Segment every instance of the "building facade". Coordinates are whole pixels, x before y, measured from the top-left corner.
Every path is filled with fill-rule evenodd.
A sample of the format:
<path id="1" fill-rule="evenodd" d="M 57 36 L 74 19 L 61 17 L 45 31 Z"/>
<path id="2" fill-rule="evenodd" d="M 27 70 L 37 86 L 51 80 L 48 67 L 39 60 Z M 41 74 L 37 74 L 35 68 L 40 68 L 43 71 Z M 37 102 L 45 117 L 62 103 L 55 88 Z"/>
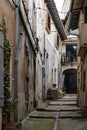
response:
<path id="1" fill-rule="evenodd" d="M 30 24 L 29 17 L 30 16 L 28 13 L 29 5 L 28 1 L 21 1 L 17 0 L 14 2 L 10 0 L 1 0 L 2 5 L 1 3 L 0 7 L 1 11 L 0 12 L 0 25 L 3 25 L 3 19 L 5 18 L 6 23 L 7 33 L 8 38 L 11 43 L 11 48 L 10 67 L 9 73 L 10 81 L 10 86 L 9 88 L 12 99 L 16 102 L 14 103 L 15 109 L 14 107 L 13 112 L 9 113 L 11 115 L 6 119 L 8 120 L 3 120 L 4 123 L 8 123 L 9 120 L 9 126 L 11 122 L 14 123 L 18 123 L 25 118 L 28 113 L 34 110 L 35 106 L 35 84 L 36 66 L 36 62 L 35 43 L 35 39 L 33 27 L 33 24 L 35 25 L 35 23 L 31 23 Z M 4 82 L 4 74 L 3 76 L 4 70 L 4 65 L 3 60 L 4 58 L 2 54 L 4 53 L 3 50 L 3 48 L 4 44 L 2 31 L 1 30 L 0 32 L 0 60 L 3 62 L 0 62 L 0 66 L 2 66 L 2 68 L 0 68 L 0 74 L 2 78 L 0 78 L 0 130 L 2 130 L 2 108 L 3 104 L 6 105 L 3 102 L 4 94 L 4 90 L 3 86 Z M 32 15 L 31 16 L 35 22 L 34 17 L 35 17 L 33 13 Z M 7 129 L 7 128 L 6 124 L 4 128 L 3 126 L 3 129 Z M 32 13 L 34 9 L 34 4 L 32 10 Z"/>
<path id="2" fill-rule="evenodd" d="M 54 85 L 57 89 L 59 85 L 59 63 L 60 65 L 59 60 L 59 42 L 61 42 L 62 39 L 63 41 L 66 37 L 65 33 L 63 29 L 63 26 L 60 19 L 57 11 L 56 8 L 55 4 L 53 0 L 49 2 L 50 1 L 46 1 L 42 0 L 43 1 L 37 0 L 36 5 L 36 9 L 37 13 L 36 15 L 37 21 L 36 19 L 37 27 L 36 31 L 37 45 L 38 45 L 37 50 L 38 48 L 36 63 L 36 71 L 37 69 L 36 76 L 37 74 L 36 79 L 36 98 L 39 103 L 41 103 L 43 99 L 46 99 L 47 97 L 47 91 L 50 86 L 52 88 Z M 54 17 L 53 15 L 54 11 L 57 14 L 57 19 L 55 15 Z M 50 5 L 53 5 L 53 9 L 51 6 L 51 10 L 50 11 Z M 52 13 L 51 11 L 52 9 L 53 11 Z"/>
<path id="3" fill-rule="evenodd" d="M 61 57 L 59 60 L 59 44 L 61 44 L 61 42 L 67 38 L 61 21 L 58 14 L 55 4 L 53 0 L 43 1 L 45 0 L 20 0 L 22 1 L 18 0 L 13 1 L 9 0 L 1 0 L 2 4 L 0 6 L 1 11 L 0 14 L 0 24 L 2 24 L 3 16 L 4 14 L 6 20 L 8 31 L 8 37 L 11 42 L 11 46 L 10 68 L 9 73 L 10 71 L 10 83 L 9 87 L 11 96 L 14 102 L 14 108 L 12 112 L 10 113 L 9 111 L 7 122 L 6 120 L 7 125 L 14 124 L 17 124 L 23 120 L 28 114 L 29 113 L 33 111 L 36 107 L 41 105 L 43 100 L 47 98 L 47 91 L 49 87 L 53 87 L 58 88 L 59 86 L 59 65 L 61 61 Z M 4 82 L 4 75 L 3 77 L 4 70 L 4 64 L 2 60 L 2 64 L 0 61 L 0 64 L 3 68 L 0 68 L 0 74 L 2 78 L 0 81 L 0 91 L 0 128 L 1 130 L 2 122 L 2 110 L 4 94 L 4 90 L 3 86 Z M 3 33 L 0 31 L 0 60 L 5 58 L 1 55 L 1 52 L 3 55 L 3 47 L 4 43 L 3 38 Z M 7 129 L 7 126 L 5 126 L 5 129 Z M 5 103 L 4 106 L 6 105 Z M 15 129 L 15 125 L 14 126 Z"/>
<path id="4" fill-rule="evenodd" d="M 71 93 L 77 93 L 77 40 L 74 40 L 68 39 L 62 43 L 62 55 L 61 59 L 62 71 L 62 90 L 65 91 L 65 92 L 70 94 Z"/>
<path id="5" fill-rule="evenodd" d="M 86 16 L 87 0 L 80 0 L 80 4 L 79 5 L 79 1 L 73 0 L 71 4 L 71 9 L 70 22 L 69 27 L 71 30 L 78 29 L 78 74 L 77 72 L 78 78 L 78 82 L 77 80 L 78 84 L 77 83 L 78 87 L 78 105 L 83 109 L 81 110 L 86 111 L 87 109 L 87 99 L 86 101 L 87 95 L 87 83 L 86 85 L 87 77 L 87 66 L 86 68 L 87 60 L 87 50 L 86 46 L 87 40 L 86 36 L 87 32 L 86 28 L 87 26 Z M 73 18 L 78 17 L 75 19 Z"/>
<path id="6" fill-rule="evenodd" d="M 31 0 L 29 4 L 28 1 L 19 1 L 19 4 L 17 8 L 16 9 L 16 33 L 15 54 L 15 84 L 14 97 L 17 98 L 18 98 L 18 103 L 15 108 L 15 121 L 19 122 L 23 120 L 27 115 L 29 113 L 34 110 L 35 106 L 35 84 L 36 66 L 36 61 L 35 45 L 34 30 L 33 21 L 35 21 L 36 20 L 30 21 L 29 20 L 29 16 L 31 19 L 35 17 L 34 14 L 29 14 L 28 9 L 29 11 L 29 6 L 31 3 Z M 32 10 L 34 10 L 34 5 L 32 6 Z M 35 4 L 33 1 L 32 2 L 33 4 Z"/>
<path id="7" fill-rule="evenodd" d="M 10 62 L 9 67 L 10 65 L 10 75 L 9 73 L 10 77 L 10 87 L 12 91 L 13 94 L 14 79 L 14 45 L 15 33 L 14 35 L 15 29 L 15 17 L 14 10 L 14 6 L 10 0 L 1 0 L 0 3 L 1 1 L 0 7 L 0 11 L 1 9 L 0 14 L 0 25 L 3 26 L 3 20 L 5 19 L 6 24 L 6 28 L 8 28 L 6 33 L 7 33 L 9 41 L 11 42 L 11 47 L 12 45 L 11 49 L 11 53 Z M 2 116 L 3 115 L 2 110 L 3 103 L 5 106 L 4 102 L 3 98 L 4 100 L 4 33 L 2 37 L 2 34 L 3 33 L 0 28 L 0 129 L 2 130 L 2 121 L 3 121 L 4 124 L 4 120 L 2 120 Z"/>

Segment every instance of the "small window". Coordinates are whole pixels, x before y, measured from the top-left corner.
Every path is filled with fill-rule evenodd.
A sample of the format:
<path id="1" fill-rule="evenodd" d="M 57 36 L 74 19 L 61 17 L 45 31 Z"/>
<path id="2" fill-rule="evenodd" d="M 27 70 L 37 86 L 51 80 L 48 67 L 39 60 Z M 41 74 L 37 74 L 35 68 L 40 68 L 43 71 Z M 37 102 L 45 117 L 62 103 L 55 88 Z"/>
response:
<path id="1" fill-rule="evenodd" d="M 50 15 L 48 13 L 47 25 L 47 26 L 50 32 L 51 28 L 51 24 Z"/>
<path id="2" fill-rule="evenodd" d="M 83 72 L 83 92 L 85 92 L 85 86 L 86 74 L 85 69 Z"/>
<path id="3" fill-rule="evenodd" d="M 33 9 L 35 9 L 35 3 L 33 1 Z"/>
<path id="4" fill-rule="evenodd" d="M 59 36 L 57 34 L 57 45 L 59 48 Z"/>
<path id="5" fill-rule="evenodd" d="M 67 46 L 66 44 L 66 58 L 67 62 L 76 62 L 77 60 L 77 45 L 68 44 Z"/>
<path id="6" fill-rule="evenodd" d="M 84 9 L 84 22 L 87 23 L 87 6 L 85 6 Z"/>

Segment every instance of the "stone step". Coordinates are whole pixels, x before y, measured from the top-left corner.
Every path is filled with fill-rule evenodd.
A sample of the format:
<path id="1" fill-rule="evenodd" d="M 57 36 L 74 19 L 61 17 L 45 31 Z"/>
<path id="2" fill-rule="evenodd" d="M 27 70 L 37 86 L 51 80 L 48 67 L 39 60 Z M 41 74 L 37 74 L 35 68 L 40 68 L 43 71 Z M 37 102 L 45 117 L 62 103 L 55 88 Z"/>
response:
<path id="1" fill-rule="evenodd" d="M 71 108 L 63 109 L 65 108 L 57 109 L 51 109 L 47 108 L 49 109 L 45 108 L 36 108 L 37 111 L 41 111 L 52 112 L 67 111 L 81 111 L 81 109 L 79 108 Z"/>
<path id="2" fill-rule="evenodd" d="M 68 101 L 66 102 L 60 101 L 62 102 L 51 102 L 47 104 L 52 105 L 76 105 L 78 103 L 75 101 L 70 101 L 72 102 Z"/>
<path id="3" fill-rule="evenodd" d="M 35 111 L 30 114 L 29 115 L 30 118 L 38 118 L 51 119 L 55 119 L 55 118 L 57 114 L 57 112 L 53 112 L 45 111 Z"/>
<path id="4" fill-rule="evenodd" d="M 59 114 L 59 118 L 82 118 L 83 117 L 81 111 L 74 112 L 70 111 L 66 111 L 68 112 L 60 112 Z"/>
<path id="5" fill-rule="evenodd" d="M 22 130 L 53 130 L 54 129 L 54 125 L 55 121 L 54 119 L 45 119 L 35 118 L 31 118 L 27 117 L 23 122 L 22 120 Z"/>
<path id="6" fill-rule="evenodd" d="M 67 119 L 60 118 L 58 122 L 58 130 L 87 130 L 87 119 L 80 118 L 79 120 L 79 118 L 73 119 L 75 118 L 65 118 Z"/>

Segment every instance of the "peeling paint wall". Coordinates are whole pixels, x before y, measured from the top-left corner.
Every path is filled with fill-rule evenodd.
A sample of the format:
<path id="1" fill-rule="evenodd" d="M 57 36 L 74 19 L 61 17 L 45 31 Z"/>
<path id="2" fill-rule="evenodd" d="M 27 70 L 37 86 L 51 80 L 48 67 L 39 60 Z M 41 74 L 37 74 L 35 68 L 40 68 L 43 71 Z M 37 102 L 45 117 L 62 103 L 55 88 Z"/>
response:
<path id="1" fill-rule="evenodd" d="M 19 49 L 18 62 L 19 60 L 18 65 L 18 102 L 19 100 L 18 105 L 18 117 L 19 121 L 23 120 L 27 115 L 30 112 L 34 110 L 35 104 L 35 55 L 34 51 L 32 47 L 32 45 L 27 33 L 20 17 L 19 37 Z"/>

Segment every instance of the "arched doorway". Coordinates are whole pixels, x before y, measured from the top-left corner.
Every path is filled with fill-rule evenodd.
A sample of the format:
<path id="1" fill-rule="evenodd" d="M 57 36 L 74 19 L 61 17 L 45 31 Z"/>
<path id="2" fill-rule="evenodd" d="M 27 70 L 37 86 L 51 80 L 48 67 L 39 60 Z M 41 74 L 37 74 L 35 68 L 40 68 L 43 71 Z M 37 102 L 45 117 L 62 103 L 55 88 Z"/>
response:
<path id="1" fill-rule="evenodd" d="M 77 70 L 75 69 L 68 69 L 64 71 L 63 74 L 63 86 L 62 86 L 64 91 L 67 91 L 65 92 L 69 94 L 73 94 L 77 93 Z"/>

